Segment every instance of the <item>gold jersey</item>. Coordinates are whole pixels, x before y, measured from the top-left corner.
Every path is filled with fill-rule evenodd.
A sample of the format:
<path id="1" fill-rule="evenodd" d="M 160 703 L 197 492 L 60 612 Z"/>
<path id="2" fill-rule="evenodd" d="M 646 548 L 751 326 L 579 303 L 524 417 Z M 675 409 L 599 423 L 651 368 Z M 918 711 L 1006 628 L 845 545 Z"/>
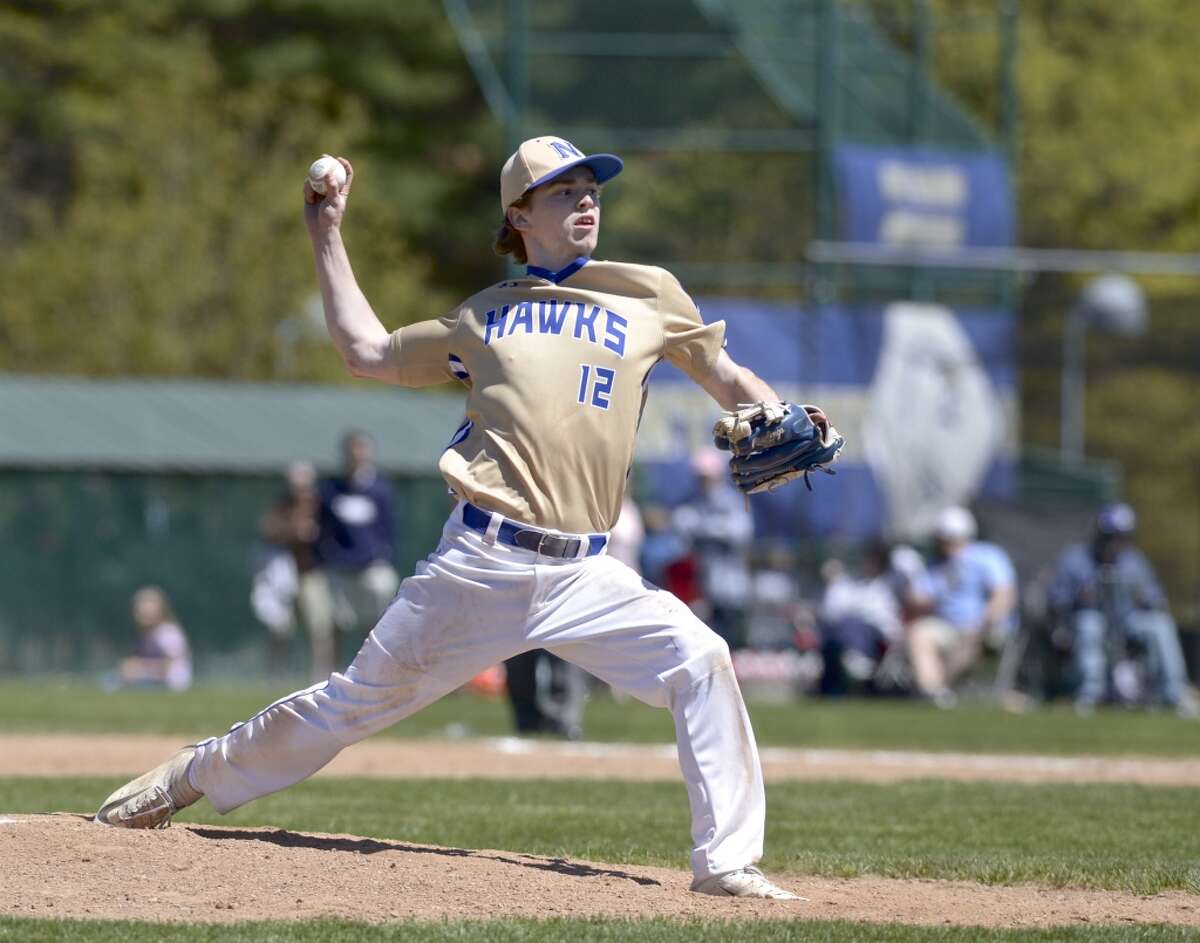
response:
<path id="1" fill-rule="evenodd" d="M 725 322 L 704 323 L 695 304 L 671 273 L 657 267 L 580 259 L 557 273 L 530 266 L 527 276 L 499 283 L 473 296 L 444 317 L 402 328 L 391 335 L 397 383 L 414 388 L 457 379 L 467 385 L 466 417 L 439 461 L 439 470 L 457 496 L 519 522 L 568 533 L 608 532 L 619 515 L 651 368 L 664 358 L 696 380 L 711 371 L 724 342 Z"/>

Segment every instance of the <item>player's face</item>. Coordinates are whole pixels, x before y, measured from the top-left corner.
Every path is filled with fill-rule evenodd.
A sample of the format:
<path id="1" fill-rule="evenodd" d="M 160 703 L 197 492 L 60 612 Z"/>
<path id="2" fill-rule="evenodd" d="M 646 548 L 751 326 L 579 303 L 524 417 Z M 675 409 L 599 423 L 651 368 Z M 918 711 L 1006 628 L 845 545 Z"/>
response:
<path id="1" fill-rule="evenodd" d="M 561 260 L 564 265 L 579 256 L 591 256 L 597 245 L 600 222 L 600 193 L 592 171 L 587 168 L 576 168 L 536 190 L 532 195 L 530 204 L 524 212 L 529 228 L 521 231 L 532 261 L 537 258 Z"/>

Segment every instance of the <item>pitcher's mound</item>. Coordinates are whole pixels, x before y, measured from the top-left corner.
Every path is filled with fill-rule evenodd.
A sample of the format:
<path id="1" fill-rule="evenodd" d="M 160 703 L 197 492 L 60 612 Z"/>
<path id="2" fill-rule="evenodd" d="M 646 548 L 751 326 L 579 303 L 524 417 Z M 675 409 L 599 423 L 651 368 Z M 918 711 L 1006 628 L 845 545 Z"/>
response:
<path id="1" fill-rule="evenodd" d="M 344 835 L 315 835 L 270 828 L 247 828 L 178 824 L 164 831 L 130 831 L 98 825 L 81 815 L 0 815 L 0 857 L 5 863 L 5 880 L 0 883 L 0 915 L 205 922 L 332 917 L 371 922 L 516 916 L 531 917 L 842 919 L 936 925 L 1047 926 L 1075 923 L 1168 923 L 1200 926 L 1200 897 L 1177 892 L 1144 897 L 1109 891 L 986 886 L 960 882 L 836 879 L 784 876 L 779 883 L 809 898 L 807 902 L 748 901 L 707 897 L 688 892 L 689 874 L 664 868 L 602 864 L 500 851 L 450 848 Z"/>

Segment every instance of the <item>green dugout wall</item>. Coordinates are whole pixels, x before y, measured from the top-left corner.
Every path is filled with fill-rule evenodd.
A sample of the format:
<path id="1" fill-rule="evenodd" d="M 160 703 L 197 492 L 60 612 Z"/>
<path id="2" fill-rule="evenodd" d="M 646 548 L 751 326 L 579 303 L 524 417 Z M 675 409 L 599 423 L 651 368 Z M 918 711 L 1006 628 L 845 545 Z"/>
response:
<path id="1" fill-rule="evenodd" d="M 323 473 L 337 468 L 339 438 L 349 427 L 367 430 L 377 441 L 381 469 L 396 486 L 399 542 L 396 563 L 404 574 L 434 545 L 449 506 L 445 486 L 436 475 L 436 458 L 461 418 L 462 397 L 405 391 L 266 384 L 240 385 L 199 382 L 84 381 L 0 376 L 0 612 L 0 673 L 106 671 L 132 644 L 129 598 L 139 586 L 154 582 L 166 588 L 192 641 L 199 672 L 258 674 L 265 666 L 265 630 L 255 619 L 248 604 L 252 573 L 261 550 L 256 531 L 259 514 L 282 492 L 282 470 L 294 459 L 312 460 Z"/>

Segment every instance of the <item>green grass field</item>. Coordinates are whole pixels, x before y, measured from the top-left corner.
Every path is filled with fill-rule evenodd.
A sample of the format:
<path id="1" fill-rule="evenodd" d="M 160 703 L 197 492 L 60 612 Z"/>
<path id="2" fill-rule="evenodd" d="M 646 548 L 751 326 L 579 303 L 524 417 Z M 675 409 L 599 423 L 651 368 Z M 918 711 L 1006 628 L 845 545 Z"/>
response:
<path id="1" fill-rule="evenodd" d="M 1200 723 L 1178 719 L 1173 714 L 1111 710 L 1083 719 L 1064 706 L 1017 715 L 993 707 L 971 706 L 944 712 L 922 703 L 903 700 L 811 701 L 790 704 L 752 703 L 750 708 L 760 745 L 817 748 L 895 749 L 1000 753 L 1200 756 Z M 106 692 L 92 685 L 50 680 L 42 683 L 0 682 L 0 733 L 66 732 L 143 733 L 190 735 L 220 733 L 292 690 L 281 686 L 200 686 L 180 694 L 145 691 Z M 383 737 L 504 736 L 512 732 L 506 704 L 469 695 L 452 695 L 389 729 Z M 589 702 L 585 723 L 589 740 L 669 743 L 674 737 L 669 714 L 634 702 L 618 703 L 600 694 Z"/>
<path id="2" fill-rule="evenodd" d="M 910 877 L 1104 888 L 1147 894 L 1170 889 L 1200 894 L 1200 783 L 1196 789 L 1089 784 L 1030 785 L 926 780 L 888 785 L 847 782 L 777 783 L 768 787 L 767 870 L 794 875 Z M 205 802 L 179 816 L 181 821 L 268 826 L 315 832 L 341 832 L 392 840 L 583 858 L 614 863 L 686 867 L 688 817 L 682 783 L 317 779 L 263 799 L 221 818 Z M 749 940 L 908 941 L 1197 940 L 1195 931 L 1155 926 L 994 931 L 820 922 L 677 923 L 579 920 L 459 922 L 372 927 L 343 922 L 180 926 L 0 918 L 0 940 L 148 941 L 393 940 L 567 941 L 631 939 L 657 941 Z M 980 707 L 947 713 L 899 701 L 751 705 L 757 731 L 764 745 L 1074 754 L 1195 756 L 1200 728 L 1166 714 L 1102 713 L 1086 720 L 1060 710 L 1016 716 Z M 265 686 L 199 688 L 181 695 L 147 692 L 105 693 L 81 684 L 0 683 L 0 732 L 217 733 L 287 691 Z M 90 811 L 118 781 L 108 778 L 14 778 L 0 779 L 0 812 Z M 394 736 L 501 735 L 511 732 L 504 704 L 455 695 L 393 729 Z M 598 696 L 589 707 L 588 733 L 597 739 L 653 742 L 671 739 L 668 714 Z"/>

